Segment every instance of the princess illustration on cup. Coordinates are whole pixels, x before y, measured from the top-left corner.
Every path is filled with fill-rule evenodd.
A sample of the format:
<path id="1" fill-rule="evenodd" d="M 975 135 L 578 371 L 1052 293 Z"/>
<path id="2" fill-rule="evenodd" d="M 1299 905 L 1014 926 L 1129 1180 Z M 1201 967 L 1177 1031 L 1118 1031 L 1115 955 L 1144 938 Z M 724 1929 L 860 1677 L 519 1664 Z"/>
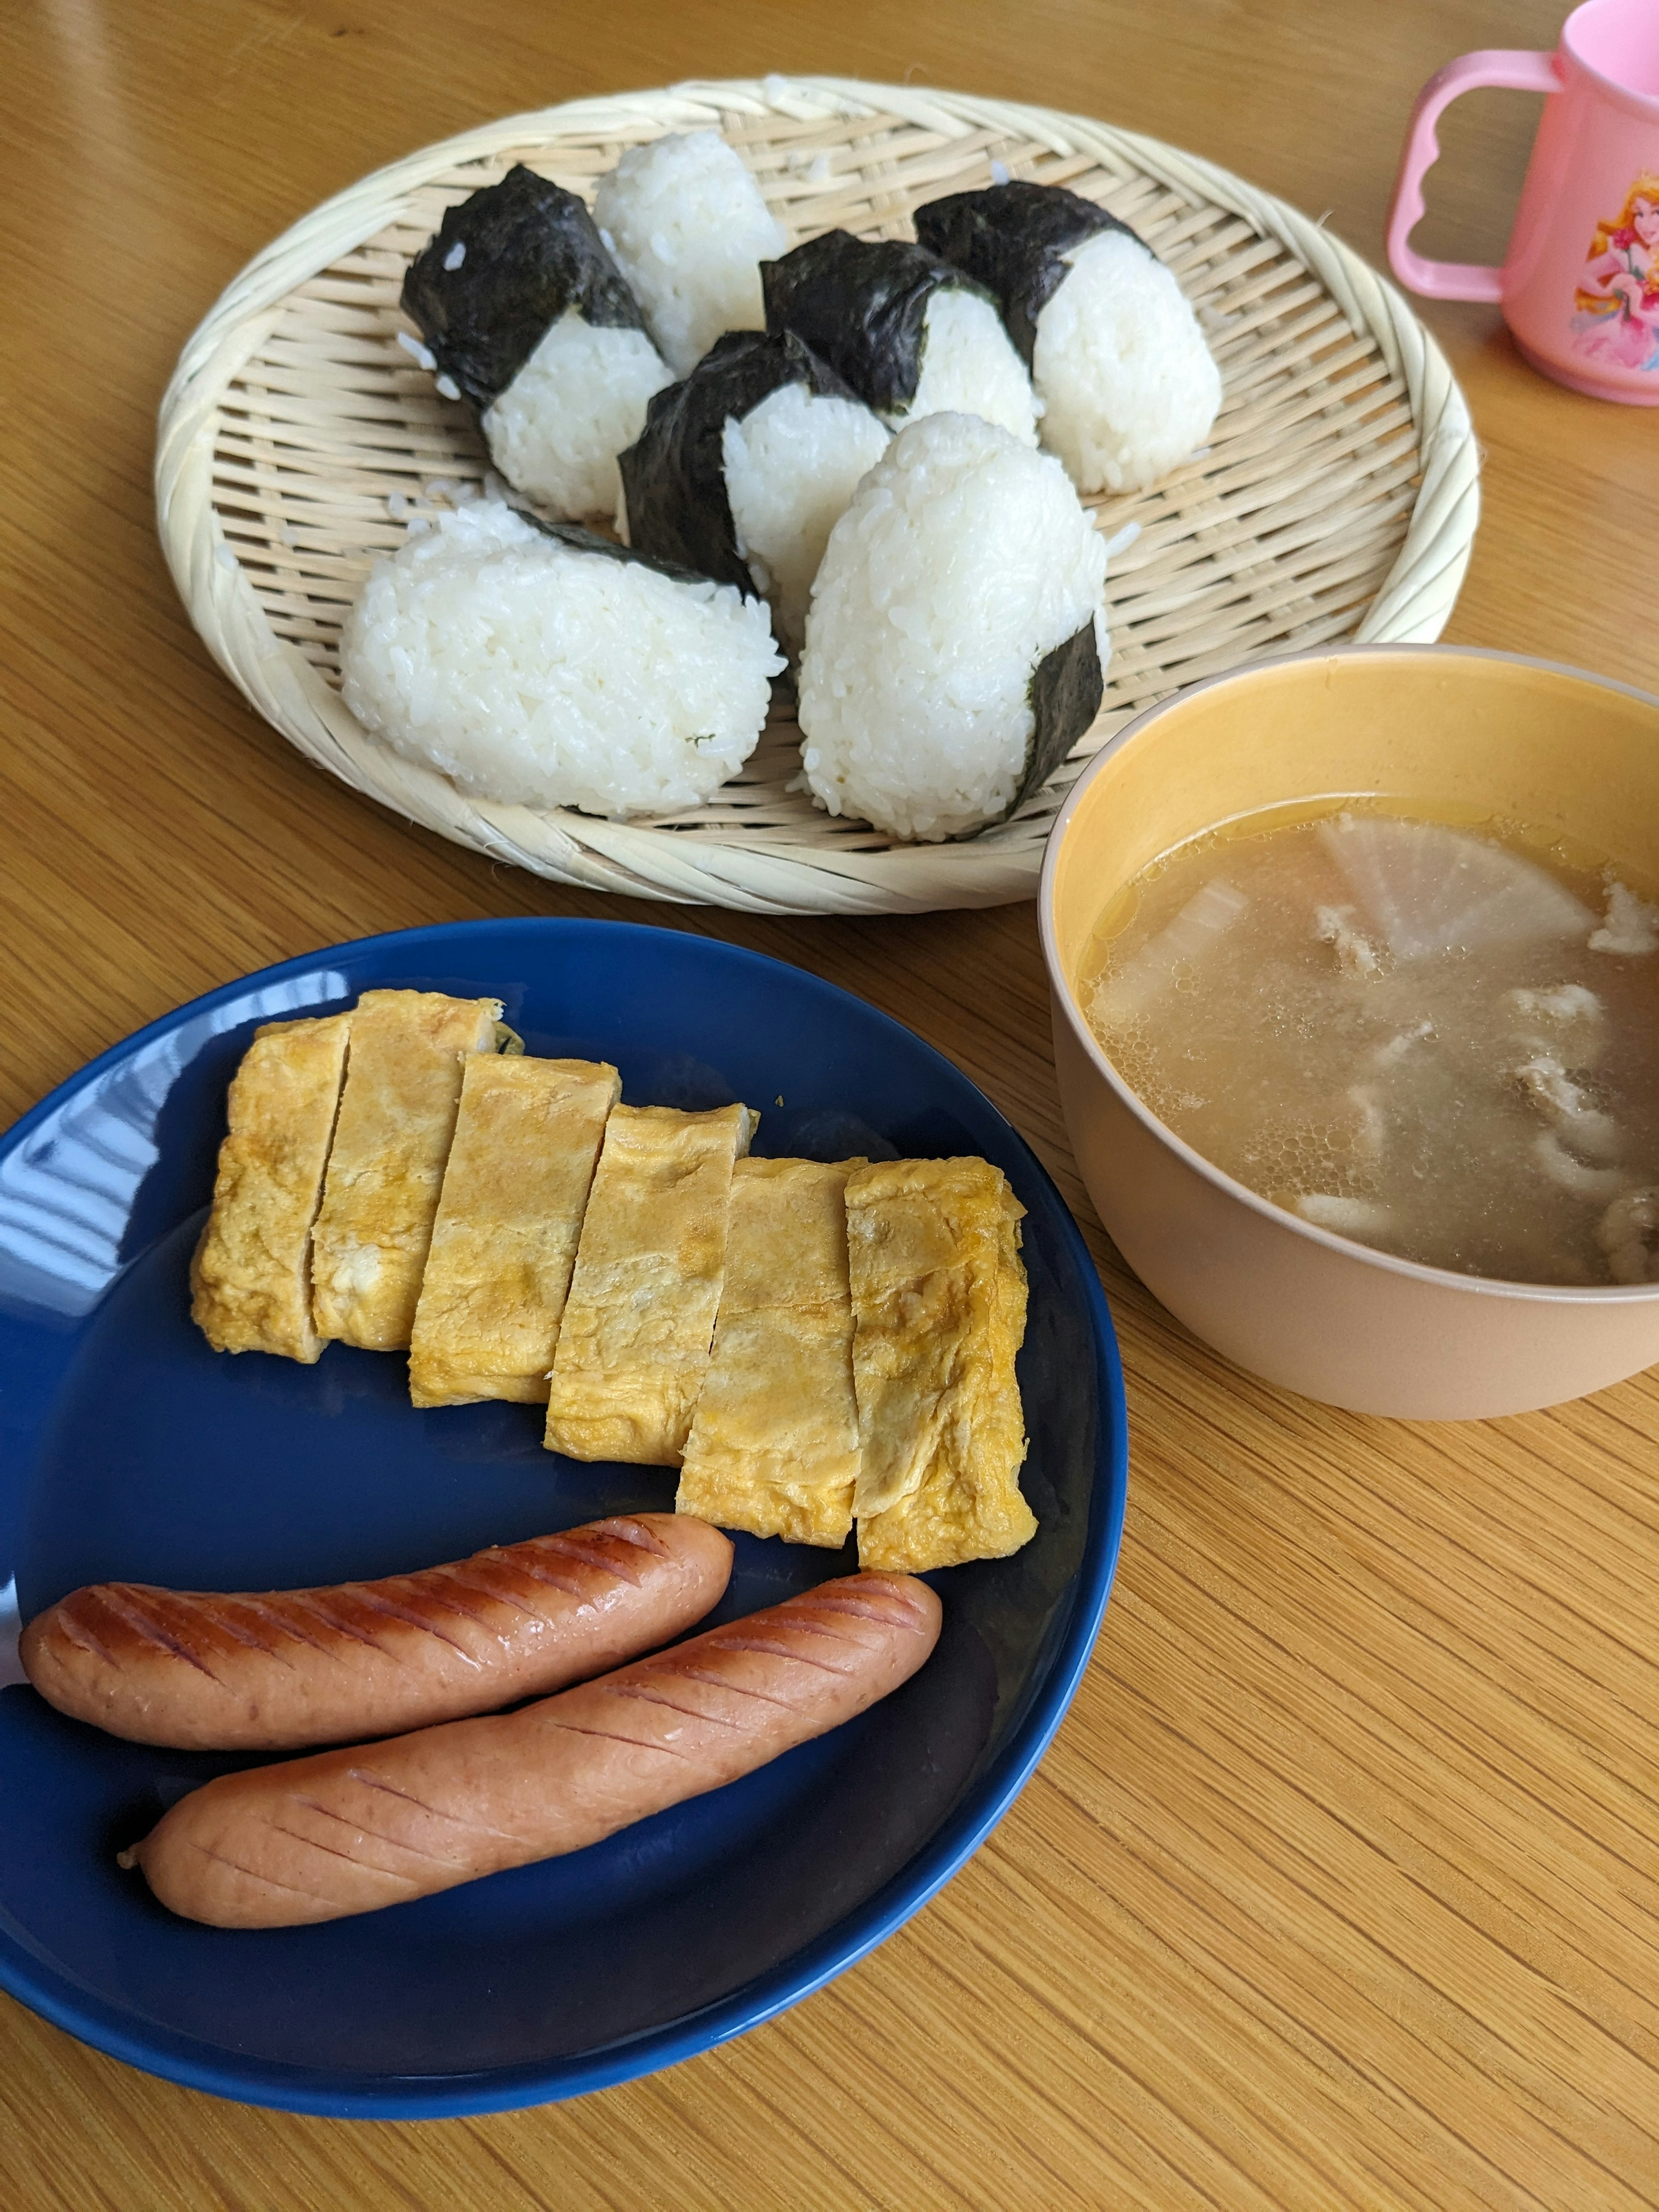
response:
<path id="1" fill-rule="evenodd" d="M 1626 368 L 1659 371 L 1659 175 L 1646 173 L 1636 179 L 1618 219 L 1598 225 L 1576 295 L 1578 313 L 1573 317 L 1573 349 L 1587 357 Z"/>

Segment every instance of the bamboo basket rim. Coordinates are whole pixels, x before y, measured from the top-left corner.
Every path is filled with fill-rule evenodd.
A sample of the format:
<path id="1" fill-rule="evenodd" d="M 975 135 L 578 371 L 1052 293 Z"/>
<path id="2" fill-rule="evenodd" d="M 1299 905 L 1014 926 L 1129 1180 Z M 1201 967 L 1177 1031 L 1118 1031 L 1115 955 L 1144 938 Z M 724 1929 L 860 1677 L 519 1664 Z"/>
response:
<path id="1" fill-rule="evenodd" d="M 1145 179 L 1176 203 L 1237 218 L 1300 266 L 1401 393 L 1416 440 L 1410 511 L 1392 561 L 1363 611 L 1331 635 L 1349 642 L 1431 642 L 1440 635 L 1466 571 L 1479 511 L 1479 458 L 1467 406 L 1443 355 L 1396 289 L 1321 225 L 1217 166 L 1148 137 L 1060 110 L 832 76 L 704 82 L 574 101 L 500 119 L 422 149 L 367 176 L 295 222 L 244 267 L 185 345 L 161 407 L 155 469 L 158 525 L 165 555 L 191 619 L 210 651 L 258 711 L 312 761 L 410 818 L 473 848 L 558 880 L 637 895 L 769 912 L 896 912 L 1005 902 L 1036 895 L 1048 823 L 1086 760 L 1139 706 L 1109 712 L 1042 796 L 1009 823 L 956 845 L 902 846 L 779 797 L 775 780 L 764 823 L 613 822 L 568 810 L 534 810 L 468 798 L 435 770 L 401 760 L 365 732 L 315 661 L 277 629 L 224 527 L 214 476 L 228 396 L 271 341 L 296 294 L 407 216 L 411 197 L 454 169 L 531 149 L 548 153 L 597 138 L 629 143 L 676 129 L 757 130 L 820 141 L 825 125 L 901 125 L 941 143 L 1012 141 L 1060 160 Z M 927 185 L 928 194 L 953 187 L 948 170 Z"/>

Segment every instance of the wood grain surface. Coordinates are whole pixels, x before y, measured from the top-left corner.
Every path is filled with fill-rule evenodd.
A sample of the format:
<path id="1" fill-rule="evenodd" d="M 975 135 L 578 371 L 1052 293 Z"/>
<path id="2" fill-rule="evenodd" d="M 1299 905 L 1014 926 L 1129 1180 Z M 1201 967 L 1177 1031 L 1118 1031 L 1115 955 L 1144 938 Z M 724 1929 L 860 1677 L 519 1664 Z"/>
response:
<path id="1" fill-rule="evenodd" d="M 951 1054 L 1008 1111 L 1053 1170 L 1093 1240 L 1123 1339 L 1134 1445 L 1130 1516 L 1116 1589 L 1092 1668 L 1051 1753 L 1000 1832 L 937 1901 L 857 1971 L 774 2025 L 664 2075 L 562 2107 L 420 2126 L 319 2122 L 216 2102 L 106 2060 L 0 1998 L 0 2197 L 13 2212 L 291 2212 L 750 2208 L 1421 2208 L 1638 2212 L 1659 2202 L 1659 1392 L 1651 1376 L 1559 1412 L 1483 1425 L 1416 1427 L 1338 1414 L 1257 1386 L 1194 1346 L 1127 1276 L 1091 1220 L 1060 1123 L 1032 908 L 857 922 L 753 921 L 557 890 L 412 831 L 307 767 L 246 708 L 196 642 L 155 550 L 149 485 L 154 412 L 177 349 L 225 283 L 269 236 L 373 165 L 495 114 L 592 92 L 778 68 L 908 79 L 1085 110 L 1207 155 L 1318 216 L 1374 259 L 1409 100 L 1432 69 L 1474 46 L 1552 44 L 1564 9 L 1534 0 L 1044 0 L 726 5 L 686 0 L 9 0 L 0 10 L 0 203 L 4 208 L 0 811 L 0 1109 L 13 1115 L 133 1026 L 250 968 L 365 932 L 492 913 L 607 914 L 704 932 L 787 957 L 876 1001 Z M 1492 310 L 1426 309 L 1465 381 L 1486 457 L 1485 522 L 1451 638 L 1540 653 L 1652 684 L 1659 421 L 1549 386 L 1522 367 Z M 1419 245 L 1462 259 L 1499 252 L 1538 102 L 1483 93 L 1452 112 Z"/>

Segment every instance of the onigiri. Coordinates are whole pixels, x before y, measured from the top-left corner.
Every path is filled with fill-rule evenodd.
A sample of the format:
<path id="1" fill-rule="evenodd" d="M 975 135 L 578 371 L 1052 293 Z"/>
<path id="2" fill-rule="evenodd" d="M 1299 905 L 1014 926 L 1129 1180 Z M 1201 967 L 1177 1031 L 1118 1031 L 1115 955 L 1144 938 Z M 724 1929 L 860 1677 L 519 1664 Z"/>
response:
<path id="1" fill-rule="evenodd" d="M 723 337 L 687 378 L 653 399 L 641 437 L 620 459 L 629 540 L 636 548 L 769 599 L 780 643 L 793 653 L 799 648 L 810 590 L 831 530 L 889 441 L 886 428 L 796 336 L 737 332 Z"/>
<path id="2" fill-rule="evenodd" d="M 1060 457 L 1080 491 L 1125 492 L 1146 488 L 1190 455 L 1209 435 L 1223 397 L 1220 374 L 1192 309 L 1172 273 L 1131 229 L 1083 197 L 1057 186 L 1013 181 L 927 204 L 915 216 L 918 237 L 925 246 L 985 285 L 997 298 L 1011 338 L 1028 368 L 1042 409 L 1042 442 Z"/>
<path id="3" fill-rule="evenodd" d="M 741 768 L 756 744 L 769 710 L 770 679 L 782 671 L 763 605 L 732 587 L 665 568 L 580 529 L 538 522 L 497 499 L 479 499 L 415 530 L 397 553 L 376 563 L 347 620 L 341 645 L 344 700 L 358 720 L 403 757 L 436 768 L 464 792 L 506 804 L 577 808 L 612 818 L 680 809 L 702 801 Z"/>
<path id="4" fill-rule="evenodd" d="M 831 813 L 863 818 L 894 837 L 929 842 L 963 836 L 1005 818 L 1050 777 L 1099 711 L 1109 648 L 1103 605 L 1107 551 L 1060 462 L 1031 451 L 1005 430 L 974 416 L 940 412 L 904 428 L 866 478 L 832 533 L 812 592 L 798 687 L 805 783 Z"/>
<path id="5" fill-rule="evenodd" d="M 594 217 L 605 241 L 641 303 L 655 343 L 677 375 L 684 376 L 723 332 L 763 326 L 760 263 L 783 252 L 786 238 L 741 156 L 713 129 L 663 137 L 624 153 L 614 170 L 600 179 L 595 194 Z"/>
<path id="6" fill-rule="evenodd" d="M 425 339 L 425 361 L 443 389 L 472 405 L 497 470 L 511 486 L 561 517 L 581 521 L 614 515 L 619 489 L 615 456 L 638 435 L 649 399 L 672 378 L 645 330 L 642 313 L 579 198 L 522 165 L 446 212 L 439 231 L 411 264 L 403 285 L 402 303 Z"/>

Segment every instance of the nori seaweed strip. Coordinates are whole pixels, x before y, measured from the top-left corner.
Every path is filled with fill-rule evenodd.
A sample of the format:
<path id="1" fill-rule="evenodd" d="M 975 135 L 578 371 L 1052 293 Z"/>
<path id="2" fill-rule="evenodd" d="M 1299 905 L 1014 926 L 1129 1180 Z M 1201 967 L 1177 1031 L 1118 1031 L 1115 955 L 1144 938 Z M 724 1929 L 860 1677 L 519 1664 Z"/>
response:
<path id="1" fill-rule="evenodd" d="M 870 407 L 881 415 L 902 412 L 915 398 L 921 371 L 927 308 L 935 291 L 948 288 L 964 289 L 996 304 L 994 295 L 963 271 L 915 244 L 896 240 L 864 241 L 842 230 L 832 230 L 797 247 L 777 261 L 761 263 L 768 331 L 793 331 Z"/>
<path id="2" fill-rule="evenodd" d="M 814 396 L 855 399 L 847 384 L 792 331 L 772 335 L 740 331 L 724 335 L 684 380 L 656 394 L 649 403 L 645 427 L 638 441 L 619 456 L 630 542 L 646 554 L 682 564 L 752 596 L 762 596 L 738 546 L 724 468 L 723 431 L 728 419 L 743 420 L 774 392 L 800 383 Z"/>
<path id="3" fill-rule="evenodd" d="M 1006 820 L 1037 793 L 1059 768 L 1075 743 L 1093 723 L 1103 701 L 1104 684 L 1093 618 L 1042 658 L 1032 672 L 1027 695 L 1034 714 L 1034 728 L 1021 781 L 1008 809 L 997 819 Z"/>
<path id="4" fill-rule="evenodd" d="M 594 554 L 623 563 L 639 565 L 679 583 L 702 583 L 710 580 L 703 572 L 627 546 L 575 523 L 550 520 L 529 508 L 514 504 L 513 511 L 538 531 L 576 551 Z"/>
<path id="5" fill-rule="evenodd" d="M 1070 271 L 1064 255 L 1092 236 L 1115 229 L 1145 245 L 1129 227 L 1086 199 L 1062 187 L 1015 181 L 974 191 L 951 195 L 920 207 L 914 216 L 917 235 L 926 248 L 977 280 L 994 295 L 1011 339 L 1029 369 L 1032 369 L 1038 316 Z"/>
<path id="6" fill-rule="evenodd" d="M 481 413 L 507 389 L 553 324 L 574 307 L 590 326 L 645 330 L 642 313 L 580 199 L 519 163 L 495 185 L 483 188 L 446 211 L 437 234 L 412 261 L 403 282 L 401 304 L 419 328 L 439 367 Z M 465 248 L 459 267 L 445 265 L 457 246 Z"/>

